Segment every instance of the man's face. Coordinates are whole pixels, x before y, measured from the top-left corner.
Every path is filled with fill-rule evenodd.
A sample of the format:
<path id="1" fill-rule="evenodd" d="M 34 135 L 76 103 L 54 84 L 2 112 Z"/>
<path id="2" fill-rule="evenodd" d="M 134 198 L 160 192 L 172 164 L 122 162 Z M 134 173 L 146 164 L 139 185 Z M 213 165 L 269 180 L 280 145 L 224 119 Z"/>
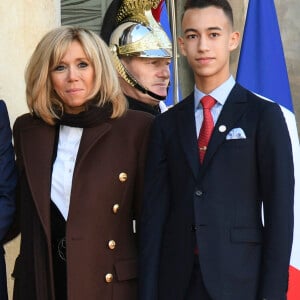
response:
<path id="1" fill-rule="evenodd" d="M 218 85 L 224 82 L 229 76 L 229 66 L 230 52 L 238 47 L 239 33 L 232 31 L 232 25 L 228 17 L 224 14 L 223 10 L 214 6 L 210 6 L 202 9 L 197 8 L 189 9 L 185 12 L 182 22 L 182 32 L 183 36 L 178 40 L 181 51 L 184 56 L 186 56 L 189 64 L 193 70 L 195 76 L 195 80 L 198 87 L 211 78 L 215 85 Z"/>
<path id="2" fill-rule="evenodd" d="M 122 58 L 122 62 L 130 74 L 144 87 L 152 92 L 161 96 L 167 96 L 167 88 L 169 84 L 170 76 L 170 70 L 169 66 L 172 59 L 166 58 L 153 58 L 131 57 L 126 58 Z M 128 89 L 124 91 L 127 95 L 131 96 L 136 99 L 149 104 L 155 105 L 159 102 L 147 94 L 145 94 L 135 88 L 130 87 L 131 91 L 128 93 Z"/>

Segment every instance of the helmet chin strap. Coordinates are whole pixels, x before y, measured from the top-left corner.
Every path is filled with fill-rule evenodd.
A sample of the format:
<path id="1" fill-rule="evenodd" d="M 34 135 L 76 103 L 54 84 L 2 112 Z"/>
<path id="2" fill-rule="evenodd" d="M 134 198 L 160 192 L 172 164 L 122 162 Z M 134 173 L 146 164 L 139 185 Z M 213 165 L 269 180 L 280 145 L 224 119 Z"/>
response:
<path id="1" fill-rule="evenodd" d="M 158 102 L 166 99 L 166 96 L 162 96 L 157 94 L 153 92 L 152 92 L 144 87 L 136 80 L 135 81 L 135 85 L 133 87 L 137 89 L 145 94 L 147 94 L 153 98 L 158 101 Z M 169 86 L 167 89 L 168 90 Z"/>
<path id="2" fill-rule="evenodd" d="M 140 91 L 145 94 L 147 94 L 153 98 L 158 102 L 166 99 L 166 96 L 162 96 L 150 91 L 146 88 L 139 82 L 133 76 L 128 70 L 117 55 L 117 47 L 115 46 L 111 46 L 111 48 L 113 55 L 114 62 L 117 70 L 120 76 L 129 84 Z M 167 92 L 169 87 L 168 85 L 167 90 Z"/>

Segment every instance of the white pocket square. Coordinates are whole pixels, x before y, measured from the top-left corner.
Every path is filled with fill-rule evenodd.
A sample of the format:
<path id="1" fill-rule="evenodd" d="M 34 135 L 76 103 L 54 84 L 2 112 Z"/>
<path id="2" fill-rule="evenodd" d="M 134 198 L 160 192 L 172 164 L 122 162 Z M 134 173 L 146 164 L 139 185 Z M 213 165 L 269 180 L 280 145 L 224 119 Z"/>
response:
<path id="1" fill-rule="evenodd" d="M 244 130 L 241 128 L 234 128 L 227 134 L 226 139 L 226 140 L 237 139 L 246 139 L 246 136 Z"/>

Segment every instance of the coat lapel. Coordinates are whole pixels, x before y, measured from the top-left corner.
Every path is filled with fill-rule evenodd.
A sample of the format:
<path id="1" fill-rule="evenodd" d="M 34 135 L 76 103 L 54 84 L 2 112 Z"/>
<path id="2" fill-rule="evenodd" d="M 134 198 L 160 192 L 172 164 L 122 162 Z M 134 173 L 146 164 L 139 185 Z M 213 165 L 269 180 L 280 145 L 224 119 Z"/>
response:
<path id="1" fill-rule="evenodd" d="M 83 133 L 78 151 L 73 177 L 72 186 L 72 192 L 76 194 L 76 189 L 75 187 L 83 177 L 81 165 L 85 163 L 90 151 L 95 145 L 97 143 L 110 131 L 112 126 L 109 122 L 105 122 L 100 125 L 93 127 L 83 129 Z M 69 208 L 68 220 L 69 224 L 75 224 L 71 221 L 73 221 L 77 218 L 78 214 L 80 202 L 75 201 Z M 92 155 L 89 159 L 96 159 Z M 70 198 L 72 199 L 73 193 Z"/>
<path id="2" fill-rule="evenodd" d="M 49 126 L 41 122 L 37 122 L 35 125 L 28 127 L 22 129 L 23 133 L 22 135 L 21 146 L 24 153 L 23 157 L 25 169 L 27 173 L 28 182 L 37 211 L 48 240 L 50 240 L 50 192 L 51 176 L 53 153 L 56 131 L 54 126 Z"/>
<path id="3" fill-rule="evenodd" d="M 55 145 L 55 141 L 56 131 L 54 126 L 48 126 L 41 122 L 37 122 L 35 125 L 22 128 L 22 135 L 21 146 L 24 153 L 24 163 L 27 174 L 28 182 L 37 211 L 48 240 L 50 240 L 50 204 L 51 182 L 51 178 L 53 159 L 53 153 Z M 74 174 L 92 147 L 110 130 L 111 126 L 109 123 L 102 123 L 101 125 L 84 129 L 82 138 L 78 152 Z"/>
<path id="4" fill-rule="evenodd" d="M 245 90 L 240 86 L 237 83 L 229 95 L 227 100 L 223 108 L 216 124 L 204 159 L 203 164 L 202 172 L 203 172 L 215 153 L 221 145 L 226 137 L 229 131 L 233 128 L 236 123 L 243 115 L 247 108 L 247 99 Z"/>
<path id="5" fill-rule="evenodd" d="M 84 129 L 77 156 L 76 166 L 75 167 L 74 173 L 75 175 L 77 169 L 81 166 L 80 165 L 89 152 L 92 147 L 111 129 L 111 125 L 108 121 L 97 126 Z"/>
<path id="6" fill-rule="evenodd" d="M 179 137 L 180 142 L 184 152 L 189 165 L 195 178 L 196 178 L 199 171 L 199 158 L 197 140 L 195 123 L 194 108 L 194 97 L 192 93 L 184 100 L 181 106 L 178 110 L 177 125 Z"/>

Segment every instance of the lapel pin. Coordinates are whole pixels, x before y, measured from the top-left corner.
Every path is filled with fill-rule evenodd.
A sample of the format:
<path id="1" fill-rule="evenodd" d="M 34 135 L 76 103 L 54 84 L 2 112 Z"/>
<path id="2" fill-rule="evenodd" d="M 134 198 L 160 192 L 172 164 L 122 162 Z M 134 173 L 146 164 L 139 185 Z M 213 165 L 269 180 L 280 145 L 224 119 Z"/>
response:
<path id="1" fill-rule="evenodd" d="M 220 125 L 219 128 L 219 132 L 225 132 L 227 128 L 226 127 L 225 125 Z"/>

